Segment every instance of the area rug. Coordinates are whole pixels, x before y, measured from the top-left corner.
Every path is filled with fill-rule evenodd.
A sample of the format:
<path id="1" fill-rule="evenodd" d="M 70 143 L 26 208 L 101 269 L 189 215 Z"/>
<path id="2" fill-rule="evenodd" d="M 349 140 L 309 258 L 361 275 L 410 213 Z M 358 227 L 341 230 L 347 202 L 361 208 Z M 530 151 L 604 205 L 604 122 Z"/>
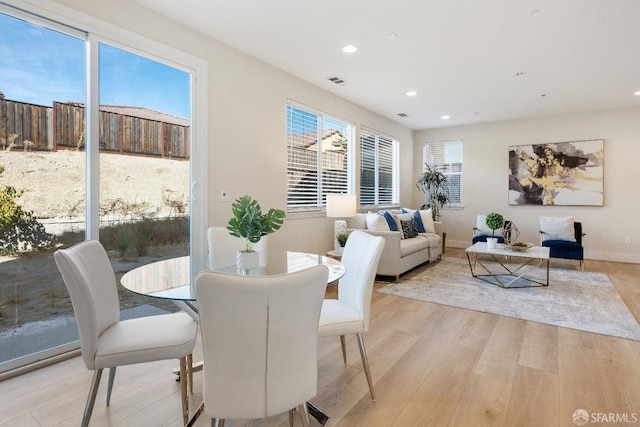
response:
<path id="1" fill-rule="evenodd" d="M 400 283 L 392 283 L 380 288 L 378 292 L 445 305 L 585 331 L 622 338 L 640 341 L 640 325 L 631 313 L 614 287 L 606 274 L 558 269 L 550 269 L 550 286 L 530 288 L 504 289 L 485 282 L 472 276 L 466 259 L 447 258 L 415 272 L 411 272 L 401 278 Z M 527 274 L 544 281 L 546 269 L 539 267 L 528 267 Z"/>

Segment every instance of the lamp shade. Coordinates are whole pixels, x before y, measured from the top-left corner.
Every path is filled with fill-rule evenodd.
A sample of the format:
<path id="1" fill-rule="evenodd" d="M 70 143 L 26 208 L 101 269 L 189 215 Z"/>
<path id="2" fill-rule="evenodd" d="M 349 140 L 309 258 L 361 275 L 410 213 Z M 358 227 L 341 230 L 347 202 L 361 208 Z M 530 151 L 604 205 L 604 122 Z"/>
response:
<path id="1" fill-rule="evenodd" d="M 356 201 L 356 194 L 327 194 L 326 199 L 327 204 L 326 211 L 327 217 L 342 217 L 342 218 L 354 216 L 357 212 Z"/>

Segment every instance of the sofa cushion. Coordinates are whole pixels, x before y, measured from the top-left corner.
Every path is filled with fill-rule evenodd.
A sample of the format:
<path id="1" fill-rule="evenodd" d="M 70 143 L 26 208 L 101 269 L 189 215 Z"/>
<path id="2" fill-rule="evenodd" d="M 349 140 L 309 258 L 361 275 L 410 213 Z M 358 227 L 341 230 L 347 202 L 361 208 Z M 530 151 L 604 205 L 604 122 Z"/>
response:
<path id="1" fill-rule="evenodd" d="M 367 214 L 361 213 L 363 214 L 356 214 L 355 216 L 347 218 L 347 227 L 351 229 L 365 229 L 367 228 L 366 221 Z"/>
<path id="2" fill-rule="evenodd" d="M 415 219 L 412 218 L 408 220 L 401 220 L 401 225 L 404 239 L 409 239 L 418 236 L 418 231 Z"/>
<path id="3" fill-rule="evenodd" d="M 400 245 L 400 256 L 403 257 L 408 255 L 428 248 L 429 246 L 429 242 L 425 236 L 419 235 L 409 239 L 405 239 L 401 240 Z"/>

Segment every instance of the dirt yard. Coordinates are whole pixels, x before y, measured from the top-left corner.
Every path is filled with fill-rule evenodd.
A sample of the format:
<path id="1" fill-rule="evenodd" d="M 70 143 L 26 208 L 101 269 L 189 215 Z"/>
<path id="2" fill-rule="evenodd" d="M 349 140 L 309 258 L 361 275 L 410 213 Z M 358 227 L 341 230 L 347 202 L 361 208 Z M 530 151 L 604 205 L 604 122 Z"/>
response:
<path id="1" fill-rule="evenodd" d="M 77 227 L 83 228 L 85 183 L 84 153 L 73 151 L 45 152 L 0 151 L 0 166 L 4 167 L 4 171 L 0 176 L 0 188 L 9 185 L 25 192 L 19 202 L 25 210 L 31 211 L 49 227 L 50 223 L 71 221 L 80 218 Z M 101 207 L 108 206 L 117 199 L 127 206 L 143 206 L 145 211 L 161 217 L 170 215 L 177 205 L 184 205 L 188 202 L 189 180 L 189 162 L 112 154 L 100 154 L 100 177 Z M 53 250 L 25 253 L 14 256 L 0 256 L 0 332 L 20 328 L 25 324 L 73 313 L 65 287 L 53 260 Z M 188 243 L 184 242 L 176 245 L 152 246 L 144 257 L 139 257 L 129 254 L 123 258 L 116 250 L 109 253 L 118 279 L 125 272 L 138 265 L 169 257 L 188 253 Z M 134 296 L 120 288 L 122 308 L 150 302 L 146 298 Z M 83 239 L 81 229 L 78 238 Z"/>

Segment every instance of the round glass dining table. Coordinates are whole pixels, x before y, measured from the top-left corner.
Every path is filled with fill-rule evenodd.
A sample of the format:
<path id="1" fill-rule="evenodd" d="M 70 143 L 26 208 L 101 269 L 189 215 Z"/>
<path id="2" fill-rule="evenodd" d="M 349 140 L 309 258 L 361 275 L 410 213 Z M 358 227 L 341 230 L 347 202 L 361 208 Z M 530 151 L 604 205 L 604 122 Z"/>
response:
<path id="1" fill-rule="evenodd" d="M 159 261 L 144 265 L 133 269 L 123 275 L 120 281 L 125 288 L 135 293 L 148 296 L 176 301 L 192 302 L 196 300 L 195 290 L 191 283 L 190 256 L 184 256 Z M 328 284 L 337 281 L 345 274 L 345 268 L 339 261 L 325 256 L 309 253 L 285 251 L 266 251 L 261 257 L 259 267 L 247 270 L 241 270 L 236 267 L 236 252 L 225 252 L 215 253 L 213 257 L 213 266 L 209 270 L 220 271 L 240 275 L 268 276 L 289 273 L 301 270 L 317 265 L 326 265 L 329 269 Z"/>
<path id="2" fill-rule="evenodd" d="M 194 287 L 192 283 L 189 255 L 158 261 L 132 269 L 121 277 L 121 284 L 127 289 L 135 293 L 152 297 L 171 300 L 184 311 L 199 321 Z M 259 267 L 253 269 L 243 270 L 236 268 L 236 252 L 217 252 L 212 255 L 210 270 L 240 275 L 270 276 L 294 272 L 318 265 L 325 265 L 329 268 L 328 285 L 340 279 L 346 272 L 345 266 L 339 261 L 332 258 L 320 255 L 300 252 L 282 251 L 267 251 L 261 254 Z M 328 416 L 309 401 L 308 408 L 311 415 L 324 425 L 328 422 Z M 186 426 L 192 426 L 203 410 L 202 403 Z M 194 370 L 198 370 L 200 363 L 199 366 L 194 365 Z"/>

